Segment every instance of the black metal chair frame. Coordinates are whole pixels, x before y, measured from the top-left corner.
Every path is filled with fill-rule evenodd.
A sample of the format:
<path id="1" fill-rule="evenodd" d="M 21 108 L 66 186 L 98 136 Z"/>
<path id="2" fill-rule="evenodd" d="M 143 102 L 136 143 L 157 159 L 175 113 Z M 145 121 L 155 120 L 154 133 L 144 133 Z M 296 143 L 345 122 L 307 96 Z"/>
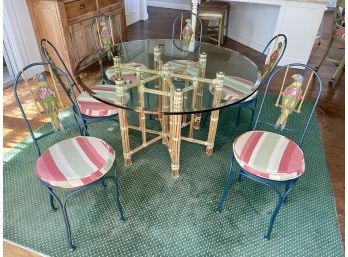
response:
<path id="1" fill-rule="evenodd" d="M 238 176 L 238 182 L 241 182 L 241 176 L 246 177 L 254 181 L 270 188 L 275 191 L 278 197 L 278 201 L 270 219 L 268 229 L 264 237 L 265 239 L 269 240 L 273 227 L 273 225 L 279 211 L 283 204 L 285 204 L 289 194 L 295 185 L 298 181 L 300 177 L 293 179 L 282 181 L 277 181 L 263 178 L 254 175 L 245 170 L 240 167 L 240 170 L 236 172 L 236 176 Z M 286 128 L 285 127 L 285 131 L 299 134 L 298 140 L 298 145 L 301 147 L 309 125 L 314 112 L 319 100 L 322 90 L 322 83 L 320 78 L 313 68 L 307 65 L 296 63 L 290 65 L 291 68 L 304 68 L 309 70 L 314 73 L 315 76 L 318 81 L 318 92 L 313 105 L 312 110 L 309 114 L 306 122 L 304 128 L 297 131 Z M 234 174 L 233 169 L 233 163 L 235 158 L 233 151 L 230 160 L 229 167 L 226 180 L 223 191 L 218 201 L 216 209 L 217 214 L 221 214 L 223 204 L 227 197 L 230 185 L 231 185 Z M 268 90 L 270 84 L 275 75 L 287 68 L 287 65 L 278 69 L 272 74 L 270 74 L 266 87 L 262 102 L 254 125 L 253 130 L 255 130 L 258 124 L 262 124 L 270 126 L 273 126 L 274 124 L 261 120 L 260 117 Z M 279 191 L 278 186 L 284 186 L 284 193 Z"/>
<path id="2" fill-rule="evenodd" d="M 41 39 L 40 43 L 41 49 L 41 51 L 47 62 L 56 65 L 53 60 L 49 54 L 45 45 L 47 45 L 52 49 L 64 68 L 64 70 L 68 77 L 70 82 L 69 86 L 64 85 L 64 83 L 60 80 L 59 76 L 55 75 L 58 81 L 65 87 L 67 91 L 70 96 L 73 94 L 73 95 L 76 100 L 75 89 L 79 93 L 83 92 L 81 90 L 75 81 L 69 70 L 63 60 L 58 51 L 52 43 L 46 39 Z M 108 116 L 102 117 L 97 117 L 85 115 L 80 113 L 81 116 L 84 124 L 86 128 L 88 128 L 88 124 L 111 120 L 116 122 L 118 125 L 118 115 L 116 114 Z M 74 103 L 73 108 L 75 114 L 77 114 L 78 110 L 78 105 L 76 102 L 72 102 Z M 87 134 L 89 134 L 88 130 L 87 129 Z"/>
<path id="3" fill-rule="evenodd" d="M 118 176 L 117 177 L 116 169 L 114 175 L 104 176 L 90 184 L 72 189 L 66 189 L 58 187 L 54 187 L 50 185 L 38 178 L 41 184 L 48 192 L 50 196 L 50 206 L 53 211 L 58 211 L 54 204 L 54 199 L 57 201 L 62 210 L 64 224 L 67 238 L 68 250 L 70 251 L 74 251 L 75 247 L 72 242 L 72 234 L 67 212 L 66 208 L 68 200 L 73 196 L 87 189 L 94 187 L 99 184 L 102 184 L 105 189 L 106 187 L 105 180 L 111 180 L 114 182 L 116 190 L 116 206 L 119 211 L 120 218 L 120 222 L 123 223 L 125 219 L 124 218 L 124 214 L 120 199 Z M 14 81 L 14 94 L 17 104 L 24 119 L 25 124 L 29 131 L 34 144 L 37 151 L 38 157 L 41 155 L 41 150 L 38 141 L 52 134 L 61 132 L 52 131 L 37 137 L 35 135 L 28 119 L 26 115 L 17 92 L 18 83 L 23 73 L 28 69 L 35 66 L 40 66 L 49 67 L 57 73 L 61 73 L 69 82 L 69 75 L 59 68 L 54 65 L 50 62 L 36 62 L 28 65 L 21 70 L 17 75 Z M 77 125 L 70 126 L 66 126 L 64 130 L 76 127 L 78 127 L 81 135 L 85 137 L 86 133 L 84 125 L 79 122 L 74 111 L 74 117 Z M 58 196 L 53 190 L 62 190 L 69 191 L 61 201 Z M 73 99 L 63 84 L 61 86 L 66 95 L 71 102 L 74 103 L 75 99 Z M 82 118 L 78 108 L 77 110 L 77 114 L 82 122 Z"/>

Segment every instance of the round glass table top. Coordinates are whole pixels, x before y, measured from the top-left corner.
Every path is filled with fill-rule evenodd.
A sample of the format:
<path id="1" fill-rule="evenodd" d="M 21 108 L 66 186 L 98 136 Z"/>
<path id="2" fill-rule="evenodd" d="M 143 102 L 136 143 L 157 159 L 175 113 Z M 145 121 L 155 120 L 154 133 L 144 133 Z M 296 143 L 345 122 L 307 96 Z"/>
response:
<path id="1" fill-rule="evenodd" d="M 114 45 L 112 51 L 113 56 L 119 56 L 118 61 L 112 58 L 110 54 L 94 52 L 83 59 L 75 69 L 75 78 L 84 91 L 82 94 L 109 105 L 138 112 L 172 114 L 196 113 L 215 110 L 241 102 L 254 95 L 260 83 L 261 75 L 258 66 L 249 59 L 236 51 L 206 43 L 192 42 L 185 42 L 180 40 L 164 39 L 146 39 Z"/>

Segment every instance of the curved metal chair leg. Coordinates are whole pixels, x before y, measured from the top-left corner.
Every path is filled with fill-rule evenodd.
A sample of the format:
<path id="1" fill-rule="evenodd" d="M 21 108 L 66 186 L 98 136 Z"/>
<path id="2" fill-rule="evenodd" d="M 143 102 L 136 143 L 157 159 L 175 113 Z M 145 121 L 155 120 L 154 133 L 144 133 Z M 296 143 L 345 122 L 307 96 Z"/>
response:
<path id="1" fill-rule="evenodd" d="M 239 171 L 238 179 L 238 183 L 240 183 L 242 178 L 242 176 L 240 172 Z"/>
<path id="2" fill-rule="evenodd" d="M 283 198 L 281 197 L 280 196 L 277 204 L 273 212 L 270 220 L 268 229 L 267 234 L 263 237 L 268 240 L 270 239 L 270 235 L 272 231 L 274 222 L 277 215 L 283 203 Z"/>
<path id="3" fill-rule="evenodd" d="M 71 251 L 69 252 L 74 251 L 75 247 L 73 246 L 72 241 L 71 230 L 69 222 L 67 215 L 66 208 L 66 203 L 69 198 L 69 196 L 65 199 L 64 204 L 62 203 L 58 197 L 51 188 L 46 185 L 43 184 L 44 188 L 49 192 L 52 197 L 54 197 L 59 204 L 62 210 L 63 214 L 63 218 L 65 226 L 65 228 L 67 236 L 68 250 Z"/>
<path id="4" fill-rule="evenodd" d="M 232 152 L 232 155 L 229 168 L 228 175 L 225 183 L 223 192 L 218 201 L 216 209 L 216 213 L 219 214 L 221 213 L 223 204 L 228 194 L 229 188 L 231 184 L 233 177 L 233 169 L 232 171 L 234 156 Z"/>
<path id="5" fill-rule="evenodd" d="M 105 190 L 107 187 L 107 183 L 106 185 L 105 180 L 101 180 L 100 185 L 101 183 L 101 185 Z"/>
<path id="6" fill-rule="evenodd" d="M 315 68 L 316 71 L 318 71 L 320 67 L 326 58 L 330 50 L 331 46 L 333 42 L 333 38 L 331 35 L 331 38 L 329 42 L 327 47 L 326 48 L 324 53 L 319 63 Z"/>
<path id="7" fill-rule="evenodd" d="M 236 127 L 238 127 L 240 123 L 240 119 L 242 108 L 243 107 L 238 107 L 238 110 L 236 123 Z"/>
<path id="8" fill-rule="evenodd" d="M 57 211 L 57 209 L 54 204 L 53 194 L 52 196 L 53 190 L 54 189 L 47 187 L 48 189 L 51 193 L 49 194 L 50 196 L 50 205 L 53 211 Z"/>
<path id="9" fill-rule="evenodd" d="M 285 192 L 283 196 L 281 196 L 281 194 L 271 186 L 271 187 L 278 195 L 278 202 L 272 214 L 269 224 L 268 230 L 264 238 L 268 240 L 270 239 L 270 235 L 272 231 L 274 222 L 279 211 L 281 207 L 286 201 L 288 195 L 296 183 L 297 182 L 297 178 L 296 180 L 292 182 L 286 183 L 286 187 Z"/>
<path id="10" fill-rule="evenodd" d="M 76 247 L 72 244 L 72 239 L 70 223 L 69 222 L 67 213 L 66 208 L 67 200 L 70 198 L 68 198 L 64 201 L 63 205 L 63 209 L 62 207 L 64 221 L 67 235 L 68 250 L 71 252 L 75 250 Z"/>
<path id="11" fill-rule="evenodd" d="M 120 223 L 124 223 L 125 221 L 124 214 L 121 202 L 120 200 L 119 185 L 117 176 L 113 177 L 108 177 L 115 183 L 116 193 L 116 206 L 119 211 L 120 218 L 119 219 Z"/>
<path id="12" fill-rule="evenodd" d="M 257 104 L 257 100 L 255 97 L 254 101 L 253 106 L 250 107 L 252 113 L 249 126 L 249 130 L 252 130 L 252 127 L 254 119 L 256 108 Z"/>

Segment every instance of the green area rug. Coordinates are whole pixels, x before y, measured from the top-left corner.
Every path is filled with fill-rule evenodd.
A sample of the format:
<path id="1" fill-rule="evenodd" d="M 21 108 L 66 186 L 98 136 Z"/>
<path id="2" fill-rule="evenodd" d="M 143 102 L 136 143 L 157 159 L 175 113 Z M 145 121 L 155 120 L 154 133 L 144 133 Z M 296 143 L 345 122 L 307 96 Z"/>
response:
<path id="1" fill-rule="evenodd" d="M 233 140 L 248 128 L 248 114 L 244 110 L 240 126 L 235 128 L 236 109 L 228 108 L 221 112 L 213 156 L 206 156 L 204 146 L 183 142 L 181 150 L 180 178 L 174 181 L 170 175 L 170 161 L 168 151 L 160 141 L 133 156 L 133 165 L 127 168 L 123 164 L 122 151 L 118 125 L 112 122 L 99 123 L 90 126 L 90 134 L 103 139 L 112 145 L 116 151 L 115 168 L 120 178 L 121 198 L 125 213 L 126 221 L 123 225 L 118 222 L 118 213 L 114 204 L 114 188 L 109 186 L 104 190 L 100 185 L 72 198 L 68 205 L 68 212 L 72 228 L 73 242 L 77 248 L 72 254 L 67 251 L 65 235 L 61 211 L 52 212 L 49 205 L 49 197 L 34 175 L 35 149 L 30 139 L 26 139 L 4 155 L 4 238 L 51 256 L 244 256 L 343 256 L 342 248 L 337 219 L 334 198 L 317 121 L 314 117 L 303 149 L 306 161 L 306 172 L 290 195 L 287 204 L 281 209 L 274 226 L 270 241 L 264 240 L 263 236 L 267 229 L 270 216 L 276 202 L 276 196 L 271 190 L 246 179 L 239 184 L 234 181 L 220 217 L 215 214 L 215 207 L 224 185 Z M 130 131 L 131 141 L 135 144 L 139 144 L 141 139 L 140 132 Z M 195 131 L 198 137 L 206 137 L 207 129 Z M 149 127 L 159 126 L 155 120 L 149 120 Z M 47 129 L 47 124 L 37 132 Z M 64 135 L 69 138 L 75 132 Z M 268 112 L 275 111 L 270 108 Z"/>

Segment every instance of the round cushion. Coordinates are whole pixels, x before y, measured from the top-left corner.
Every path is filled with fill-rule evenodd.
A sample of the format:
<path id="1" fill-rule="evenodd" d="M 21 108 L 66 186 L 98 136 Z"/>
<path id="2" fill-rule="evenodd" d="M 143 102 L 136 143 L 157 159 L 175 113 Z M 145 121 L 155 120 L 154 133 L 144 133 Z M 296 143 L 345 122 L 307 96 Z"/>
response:
<path id="1" fill-rule="evenodd" d="M 241 102 L 246 102 L 255 99 L 258 93 L 259 92 L 255 89 L 257 88 L 253 82 L 239 77 L 231 76 L 225 76 L 224 81 L 224 82 L 221 94 L 221 99 L 227 101 L 233 101 L 238 100 L 247 95 L 252 94 L 247 98 L 245 99 Z M 210 85 L 209 88 L 210 93 L 214 95 L 215 91 L 215 87 L 212 85 Z"/>
<path id="2" fill-rule="evenodd" d="M 132 84 L 136 79 L 136 72 L 131 70 L 127 70 L 127 69 L 121 67 L 122 79 L 128 84 Z M 115 71 L 114 66 L 110 66 L 105 72 L 106 77 L 111 81 L 114 82 L 115 80 Z M 129 66 L 131 66 L 134 68 L 139 67 L 146 68 L 146 66 L 142 64 L 138 63 L 125 63 Z"/>
<path id="3" fill-rule="evenodd" d="M 115 157 L 115 152 L 107 143 L 100 139 L 92 137 L 79 136 L 73 138 L 67 139 L 53 145 L 43 152 L 36 162 L 36 174 L 39 179 L 52 186 L 64 188 L 74 188 L 90 184 L 103 176 L 109 171 L 113 164 Z"/>
<path id="4" fill-rule="evenodd" d="M 104 117 L 113 115 L 117 114 L 117 108 L 111 105 L 109 105 L 99 101 L 91 96 L 87 92 L 83 92 L 76 98 L 81 114 L 88 116 L 95 117 Z M 95 92 L 100 97 L 113 102 L 115 99 L 116 90 L 115 85 L 99 85 L 91 88 L 91 90 Z"/>
<path id="5" fill-rule="evenodd" d="M 250 131 L 239 136 L 233 143 L 233 150 L 235 158 L 241 167 L 246 171 L 256 176 L 267 179 L 278 181 L 284 181 L 294 179 L 302 175 L 305 170 L 305 164 L 303 152 L 299 146 L 294 142 L 281 135 L 274 133 L 263 131 Z"/>

